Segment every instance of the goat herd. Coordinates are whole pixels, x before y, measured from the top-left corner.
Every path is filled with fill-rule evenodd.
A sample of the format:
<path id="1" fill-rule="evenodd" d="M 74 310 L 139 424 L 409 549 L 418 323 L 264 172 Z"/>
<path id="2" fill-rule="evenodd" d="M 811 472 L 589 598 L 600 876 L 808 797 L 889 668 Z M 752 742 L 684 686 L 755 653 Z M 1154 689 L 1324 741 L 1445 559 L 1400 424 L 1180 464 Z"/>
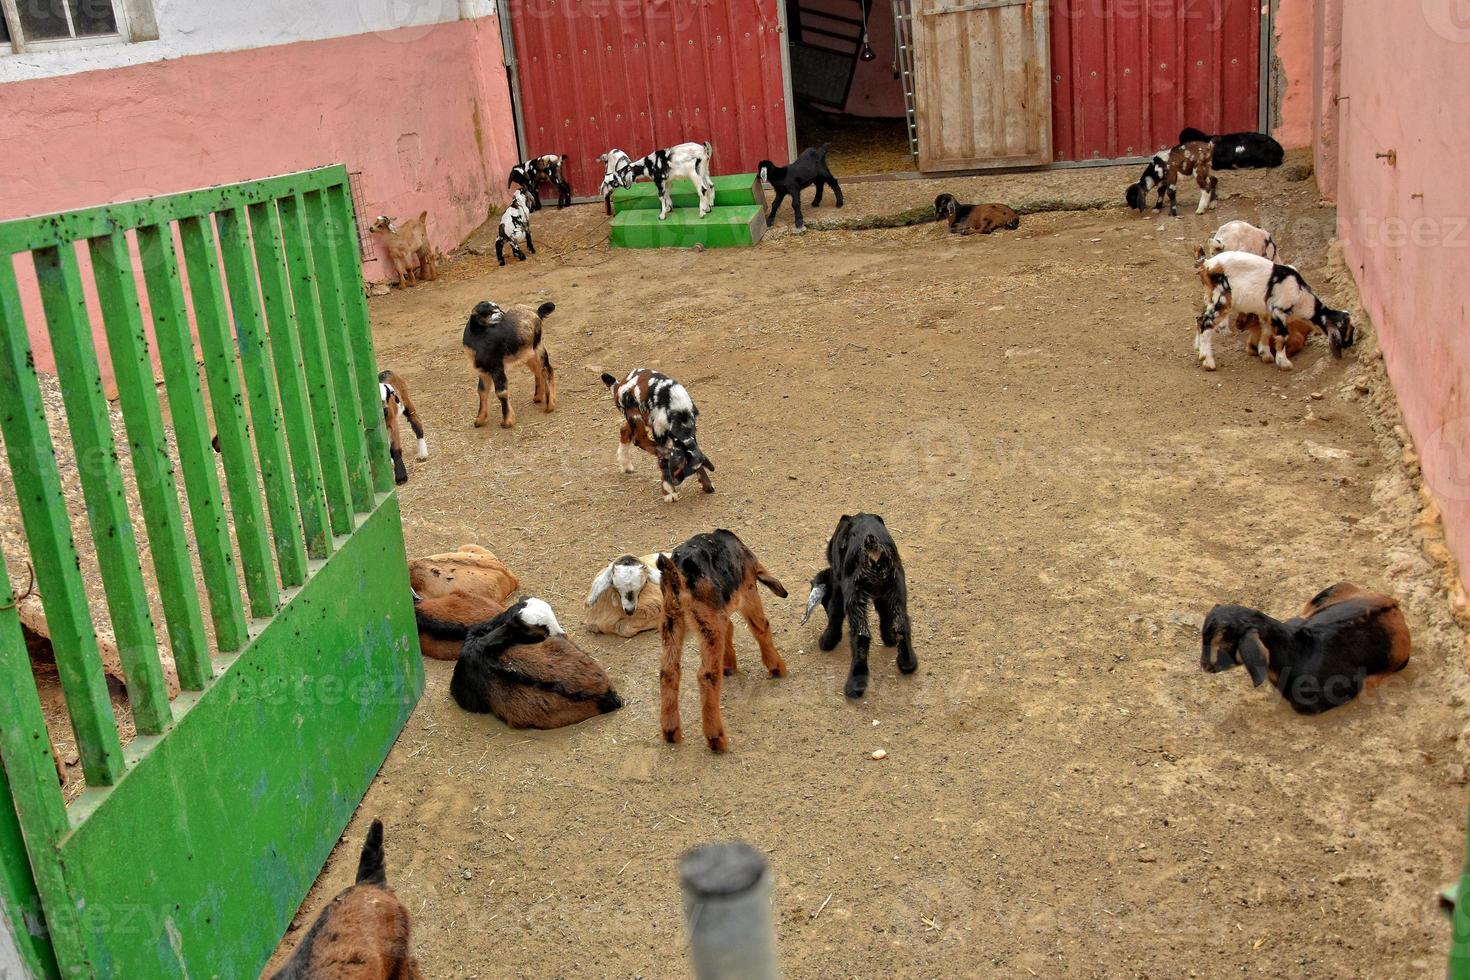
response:
<path id="1" fill-rule="evenodd" d="M 429 657 L 455 661 L 450 694 L 465 711 L 493 713 L 512 726 L 556 729 L 624 706 L 605 670 L 570 640 L 548 603 L 533 597 L 510 602 L 520 583 L 505 565 L 483 548 L 468 544 L 455 552 L 413 560 L 409 568 L 421 648 Z M 720 710 L 721 679 L 736 672 L 732 615 L 739 611 L 758 645 L 763 667 L 773 679 L 787 675 L 757 586 L 785 599 L 788 591 L 734 532 L 719 530 L 696 535 L 669 552 L 615 558 L 595 576 L 586 603 L 589 630 L 628 637 L 657 628 L 661 634 L 659 730 L 666 742 L 682 741 L 679 701 L 682 647 L 691 627 L 700 639 L 699 687 L 702 734 L 711 751 L 726 752 L 730 744 Z M 1254 687 L 1268 680 L 1297 712 L 1314 714 L 1345 704 L 1367 687 L 1407 665 L 1410 634 L 1395 599 L 1340 582 L 1311 599 L 1298 617 L 1281 621 L 1246 606 L 1216 605 L 1203 622 L 1200 666 L 1212 673 L 1243 665 Z M 1323 303 L 1295 268 L 1280 263 L 1271 233 L 1240 220 L 1222 225 L 1194 257 L 1207 295 L 1194 346 L 1204 369 L 1215 370 L 1211 336 L 1228 325 L 1247 334 L 1248 352 L 1287 371 L 1314 327 L 1323 332 L 1334 357 L 1355 341 L 1350 316 Z M 819 604 L 828 618 L 818 646 L 828 652 L 849 632 L 850 668 L 843 692 L 852 699 L 864 696 L 869 680 L 869 605 L 877 610 L 881 643 L 896 650 L 897 668 L 906 675 L 917 670 L 904 566 L 896 543 L 879 515 L 842 515 L 810 587 L 803 624 Z M 601 375 L 621 420 L 616 463 L 632 473 L 634 446 L 657 458 L 664 502 L 676 502 L 682 483 L 693 477 L 710 494 L 715 466 L 697 443 L 698 409 L 685 386 L 656 371 L 639 367 L 622 376 Z M 407 913 L 384 883 L 381 822 L 373 822 L 355 884 L 328 907 L 278 977 L 313 977 L 341 946 L 384 965 L 380 976 L 420 976 L 407 947 Z M 555 304 L 505 306 L 487 300 L 474 306 L 461 339 L 479 383 L 476 428 L 488 424 L 490 391 L 498 398 L 502 428 L 514 425 L 506 372 L 520 364 L 534 377 L 533 403 L 556 410 L 556 377 L 543 332 Z M 1124 198 L 1141 213 L 1151 190 L 1173 215 L 1179 177 L 1192 175 L 1200 188 L 1199 215 L 1218 202 L 1218 170 L 1280 165 L 1281 146 L 1260 133 L 1213 136 L 1186 129 L 1178 145 L 1155 156 Z M 695 183 L 701 217 L 714 205 L 710 144 L 691 141 L 635 159 L 615 148 L 598 159 L 606 166 L 601 192 L 610 209 L 611 192 L 646 176 L 656 185 L 662 220 L 670 211 L 669 181 L 683 176 Z M 562 155 L 544 155 L 512 167 L 513 199 L 502 218 L 496 252 L 502 266 L 506 244 L 522 260 L 521 244 L 534 254 L 529 224 L 543 180 L 556 186 L 560 208 L 572 203 Z M 807 150 L 785 168 L 763 160 L 758 175 L 777 191 L 767 224 L 790 196 L 797 228 L 803 227 L 800 191 L 816 185 L 815 206 L 828 186 L 840 208 L 844 199 L 821 146 Z M 375 223 L 403 284 L 412 285 L 414 256 L 424 279 L 435 277 L 422 216 L 400 225 L 385 217 Z M 396 480 L 407 481 L 397 423 L 405 415 L 417 439 L 418 459 L 428 457 L 424 430 L 402 378 L 387 370 L 379 378 Z M 947 192 L 935 200 L 935 218 L 964 235 L 1019 227 L 1018 213 L 1001 204 L 964 205 Z M 376 942 L 385 921 L 396 939 L 389 947 Z M 327 916 L 334 918 L 330 937 L 319 936 Z"/>

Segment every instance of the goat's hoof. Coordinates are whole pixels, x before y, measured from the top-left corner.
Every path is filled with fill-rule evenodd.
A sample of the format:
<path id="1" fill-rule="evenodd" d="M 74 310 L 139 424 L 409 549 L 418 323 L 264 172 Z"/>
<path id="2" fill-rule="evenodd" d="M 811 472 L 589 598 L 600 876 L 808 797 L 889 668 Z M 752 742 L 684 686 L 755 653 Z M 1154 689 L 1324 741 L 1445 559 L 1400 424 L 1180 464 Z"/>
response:
<path id="1" fill-rule="evenodd" d="M 671 729 L 665 729 L 662 734 L 664 739 L 667 743 L 674 744 L 682 742 L 682 727 L 675 727 Z"/>
<path id="2" fill-rule="evenodd" d="M 769 674 L 770 678 L 782 678 L 786 677 L 788 672 L 786 664 L 782 661 L 769 669 Z"/>
<path id="3" fill-rule="evenodd" d="M 918 668 L 918 661 L 916 656 L 911 654 L 906 660 L 901 654 L 897 661 L 897 666 L 900 672 L 907 675 L 915 672 Z"/>
<path id="4" fill-rule="evenodd" d="M 663 502 L 668 503 L 674 503 L 679 499 L 676 493 L 662 495 Z"/>
<path id="5" fill-rule="evenodd" d="M 1204 370 L 1212 372 L 1216 370 L 1216 364 L 1213 358 L 1207 358 L 1202 361 L 1202 366 Z"/>
<path id="6" fill-rule="evenodd" d="M 634 471 L 634 466 L 631 464 L 623 464 L 621 467 L 621 471 L 626 474 L 632 474 Z"/>
<path id="7" fill-rule="evenodd" d="M 503 429 L 511 429 L 514 425 L 514 419 L 507 419 L 500 421 L 499 426 Z"/>
<path id="8" fill-rule="evenodd" d="M 709 748 L 716 753 L 724 753 L 728 751 L 729 747 L 728 735 L 722 732 L 716 735 L 708 737 Z"/>
<path id="9" fill-rule="evenodd" d="M 732 665 L 723 667 L 723 676 L 728 677 L 734 676 L 737 672 L 736 666 Z"/>
<path id="10" fill-rule="evenodd" d="M 473 423 L 473 427 L 478 428 L 484 427 L 487 423 L 487 421 L 483 419 L 476 419 Z"/>
<path id="11" fill-rule="evenodd" d="M 829 652 L 834 649 L 840 639 L 840 636 L 830 636 L 825 633 L 819 637 L 818 644 L 820 649 L 825 652 Z"/>
<path id="12" fill-rule="evenodd" d="M 853 699 L 860 698 L 865 694 L 868 684 L 868 680 L 867 676 L 850 676 L 846 683 L 844 690 L 845 696 Z"/>
<path id="13" fill-rule="evenodd" d="M 1283 371 L 1289 371 L 1293 370 L 1293 364 L 1289 359 L 1283 356 L 1278 356 L 1276 359 L 1276 364 L 1279 369 Z"/>

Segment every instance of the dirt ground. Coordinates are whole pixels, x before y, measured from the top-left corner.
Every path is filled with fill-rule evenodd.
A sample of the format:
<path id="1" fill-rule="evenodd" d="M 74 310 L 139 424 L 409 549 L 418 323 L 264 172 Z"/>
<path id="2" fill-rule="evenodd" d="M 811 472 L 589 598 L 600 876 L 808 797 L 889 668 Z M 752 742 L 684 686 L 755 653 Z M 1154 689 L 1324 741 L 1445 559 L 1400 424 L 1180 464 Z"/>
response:
<path id="1" fill-rule="evenodd" d="M 1242 339 L 1219 343 L 1220 371 L 1202 372 L 1190 346 L 1201 296 L 1190 253 L 1221 220 L 1244 216 L 1275 228 L 1284 256 L 1334 300 L 1350 300 L 1344 278 L 1327 279 L 1332 212 L 1317 205 L 1314 185 L 1273 174 L 1224 175 L 1218 213 L 1169 219 L 1110 210 L 1028 214 L 1018 232 L 962 240 L 935 226 L 775 235 L 751 251 L 608 252 L 600 207 L 537 214 L 538 257 L 498 270 L 492 257 L 465 257 L 440 282 L 372 301 L 379 362 L 404 376 L 428 426 L 432 454 L 400 492 L 411 555 L 477 542 L 492 548 L 608 668 L 626 709 L 556 733 L 519 732 L 455 708 L 447 693 L 450 665 L 428 661 L 428 689 L 282 948 L 289 949 L 330 896 L 350 881 L 369 820 L 386 820 L 390 879 L 414 914 L 415 946 L 427 977 L 687 976 L 675 867 L 680 852 L 705 840 L 746 838 L 771 857 L 781 966 L 790 977 L 1123 976 L 1409 977 L 1441 973 L 1450 935 L 1433 898 L 1456 875 L 1464 845 L 1464 636 L 1450 621 L 1438 574 L 1410 530 L 1419 505 L 1370 327 L 1341 362 L 1316 338 L 1289 374 L 1245 357 Z M 615 555 L 665 549 L 715 526 L 734 529 L 793 593 L 766 603 L 791 676 L 767 680 L 745 631 L 736 634 L 743 670 L 723 688 L 732 752 L 713 756 L 698 736 L 698 701 L 686 668 L 684 745 L 662 745 L 657 724 L 657 634 L 605 639 L 577 628 L 590 580 Z M 1401 595 L 1417 642 L 1411 666 L 1373 696 L 1318 718 L 1300 717 L 1241 673 L 1200 672 L 1198 622 L 1214 602 L 1244 602 L 1282 617 L 1342 578 Z M 846 648 L 818 653 L 819 615 L 799 626 L 806 589 L 839 514 L 882 513 L 907 562 L 920 672 L 900 677 L 890 651 L 875 649 L 868 697 L 845 700 Z M 656 366 L 691 388 L 719 492 L 662 504 L 651 458 L 626 476 L 613 465 L 618 420 L 597 374 Z M 471 428 L 476 393 L 458 341 L 467 310 L 479 299 L 558 303 L 546 329 L 561 393 L 555 415 L 532 406 L 530 375 L 512 376 L 516 428 Z M 1132 169 L 854 185 L 851 213 L 896 212 L 953 189 L 965 200 L 1120 199 Z"/>

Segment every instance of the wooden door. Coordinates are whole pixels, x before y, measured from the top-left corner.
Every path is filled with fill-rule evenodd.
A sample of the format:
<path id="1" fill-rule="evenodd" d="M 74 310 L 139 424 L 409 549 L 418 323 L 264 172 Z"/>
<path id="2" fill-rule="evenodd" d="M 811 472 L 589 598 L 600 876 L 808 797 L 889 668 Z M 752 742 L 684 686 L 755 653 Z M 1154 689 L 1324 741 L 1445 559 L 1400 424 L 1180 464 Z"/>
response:
<path id="1" fill-rule="evenodd" d="M 1046 164 L 1052 161 L 1048 0 L 914 0 L 915 95 L 920 171 L 937 171 Z"/>

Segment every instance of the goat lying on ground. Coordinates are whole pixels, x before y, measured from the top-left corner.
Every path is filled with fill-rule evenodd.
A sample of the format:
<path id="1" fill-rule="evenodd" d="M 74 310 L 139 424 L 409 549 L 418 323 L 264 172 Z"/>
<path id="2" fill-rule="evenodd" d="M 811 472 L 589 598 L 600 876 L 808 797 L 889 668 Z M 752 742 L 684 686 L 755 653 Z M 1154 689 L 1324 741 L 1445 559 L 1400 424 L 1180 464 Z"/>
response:
<path id="1" fill-rule="evenodd" d="M 413 287 L 419 279 L 432 281 L 437 279 L 436 257 L 428 239 L 426 227 L 427 211 L 423 211 L 418 218 L 399 223 L 389 216 L 379 216 L 369 227 L 369 231 L 384 248 L 395 271 L 400 286 Z M 415 273 L 415 259 L 417 263 L 417 277 Z"/>
<path id="2" fill-rule="evenodd" d="M 1244 664 L 1254 687 L 1269 679 L 1296 712 L 1313 715 L 1347 703 L 1364 690 L 1405 667 L 1412 651 L 1409 630 L 1395 599 L 1345 582 L 1333 586 L 1314 597 L 1297 617 L 1283 623 L 1253 609 L 1235 605 L 1216 605 L 1207 616 L 1202 633 L 1201 668 L 1212 674 Z"/>
<path id="3" fill-rule="evenodd" d="M 669 193 L 670 181 L 677 178 L 689 178 L 693 183 L 699 198 L 699 214 L 703 219 L 714 206 L 714 189 L 710 172 L 712 144 L 690 142 L 659 150 L 633 162 L 621 150 L 614 150 L 599 157 L 606 165 L 602 192 L 610 212 L 610 196 L 615 187 L 629 188 L 640 176 L 653 180 L 660 202 L 659 220 L 664 220 L 673 207 Z"/>
<path id="4" fill-rule="evenodd" d="M 481 301 L 472 311 L 462 336 L 462 343 L 471 364 L 478 373 L 479 409 L 473 425 L 483 427 L 488 421 L 489 392 L 492 388 L 501 406 L 501 427 L 508 428 L 514 425 L 514 414 L 509 403 L 507 370 L 518 364 L 525 365 L 535 378 L 533 403 L 543 403 L 546 413 L 554 412 L 556 405 L 555 373 L 543 342 L 543 322 L 555 309 L 555 304 L 547 302 L 534 309 L 526 304 L 503 309 L 493 302 Z"/>
<path id="5" fill-rule="evenodd" d="M 713 752 L 727 752 L 729 743 L 719 707 L 722 676 L 736 672 L 732 614 L 739 610 L 759 647 L 762 661 L 771 677 L 784 677 L 788 670 L 774 643 L 770 627 L 756 584 L 761 583 L 782 599 L 788 593 L 732 531 L 722 529 L 692 537 L 669 554 L 658 557 L 665 616 L 661 628 L 662 654 L 659 674 L 661 695 L 660 720 L 664 740 L 674 744 L 682 740 L 679 704 L 682 650 L 687 628 L 692 625 L 700 636 L 701 658 L 698 676 L 703 734 Z"/>
<path id="6" fill-rule="evenodd" d="M 564 154 L 548 154 L 523 161 L 512 167 L 509 173 L 507 187 L 518 185 L 528 195 L 531 211 L 540 210 L 539 186 L 543 181 L 552 183 L 558 190 L 557 208 L 569 207 L 572 198 L 571 187 L 564 174 L 564 167 L 569 158 Z"/>
<path id="7" fill-rule="evenodd" d="M 661 575 L 657 568 L 658 554 L 638 558 L 626 554 L 612 561 L 593 581 L 586 603 L 589 608 L 586 623 L 591 632 L 631 637 L 642 631 L 657 629 L 663 619 Z"/>
<path id="8" fill-rule="evenodd" d="M 1255 132 L 1240 132 L 1215 136 L 1210 136 L 1197 129 L 1185 128 L 1179 135 L 1179 143 L 1206 142 L 1213 144 L 1212 165 L 1215 170 L 1246 168 L 1271 168 L 1281 165 L 1284 159 L 1284 150 L 1279 142 L 1267 135 Z"/>
<path id="9" fill-rule="evenodd" d="M 942 193 L 935 198 L 936 221 L 947 220 L 949 232 L 967 235 L 974 233 L 989 234 L 998 229 L 1014 230 L 1019 227 L 1020 217 L 1012 208 L 1001 204 L 961 204 L 952 194 Z"/>
<path id="10" fill-rule="evenodd" d="M 705 493 L 714 493 L 714 488 L 708 474 L 716 469 L 704 455 L 697 443 L 696 424 L 699 412 L 685 388 L 671 378 L 650 369 L 634 369 L 620 382 L 608 372 L 601 375 L 624 419 L 616 459 L 624 473 L 634 472 L 630 447 L 635 446 L 658 457 L 662 478 L 663 501 L 672 503 L 678 499 L 677 489 L 689 476 L 697 476 Z"/>
<path id="11" fill-rule="evenodd" d="M 395 482 L 400 485 L 407 482 L 408 475 L 403 459 L 399 421 L 400 415 L 406 417 L 417 439 L 416 459 L 422 461 L 428 459 L 428 450 L 425 432 L 405 384 L 397 374 L 389 369 L 379 373 L 380 393 L 390 446 L 390 455 L 394 468 Z"/>
<path id="12" fill-rule="evenodd" d="M 1212 329 L 1220 326 L 1222 316 L 1228 313 L 1243 317 L 1252 315 L 1269 324 L 1274 337 L 1271 343 L 1272 355 L 1279 369 L 1290 370 L 1292 365 L 1288 351 L 1291 323 L 1298 322 L 1318 327 L 1327 337 L 1333 357 L 1340 357 L 1343 349 L 1352 346 L 1356 335 L 1348 312 L 1332 309 L 1321 302 L 1295 268 L 1244 252 L 1224 252 L 1209 258 L 1200 247 L 1196 252 L 1196 264 L 1206 291 L 1206 305 L 1197 323 L 1196 352 L 1206 371 L 1215 369 L 1212 347 Z"/>
<path id="13" fill-rule="evenodd" d="M 819 602 L 827 614 L 828 624 L 818 643 L 823 651 L 833 650 L 842 637 L 844 618 L 850 632 L 851 668 L 843 691 L 850 699 L 863 696 L 869 681 L 868 654 L 871 640 L 868 617 L 869 600 L 878 611 L 880 638 L 885 646 L 897 646 L 897 666 L 902 673 L 911 674 L 919 667 L 912 646 L 912 632 L 907 607 L 906 575 L 899 552 L 881 517 L 872 514 L 842 515 L 826 549 L 828 565 L 813 579 L 804 623 Z"/>
<path id="14" fill-rule="evenodd" d="M 465 544 L 453 552 L 437 554 L 409 560 L 408 564 L 410 587 L 416 595 L 425 600 L 461 593 L 470 593 L 503 603 L 519 588 L 518 578 L 493 554 L 479 545 Z"/>
<path id="15" fill-rule="evenodd" d="M 523 262 L 528 259 L 520 246 L 523 242 L 531 254 L 536 254 L 530 228 L 531 202 L 535 200 L 534 196 L 523 190 L 517 190 L 502 215 L 495 247 L 497 259 L 500 266 L 505 266 L 504 250 L 507 243 L 518 260 Z"/>
<path id="16" fill-rule="evenodd" d="M 622 708 L 623 704 L 602 667 L 569 641 L 548 604 L 533 597 L 521 600 L 496 617 L 469 630 L 451 679 L 450 691 L 457 704 L 468 712 L 494 714 L 511 727 L 555 729 Z"/>
<path id="17" fill-rule="evenodd" d="M 1141 212 L 1145 210 L 1148 192 L 1157 187 L 1158 195 L 1153 211 L 1161 211 L 1165 195 L 1169 198 L 1171 216 L 1178 216 L 1176 197 L 1179 177 L 1193 175 L 1202 192 L 1195 214 L 1203 214 L 1207 208 L 1216 206 L 1218 178 L 1212 175 L 1212 149 L 1208 142 L 1190 142 L 1157 154 L 1146 166 L 1138 182 L 1128 187 L 1125 197 L 1129 207 Z"/>
<path id="18" fill-rule="evenodd" d="M 762 160 L 758 166 L 758 177 L 762 181 L 770 184 L 775 192 L 775 198 L 766 219 L 767 227 L 772 226 L 781 204 L 786 197 L 791 197 L 796 229 L 804 230 L 800 193 L 807 187 L 815 184 L 816 190 L 811 207 L 820 207 L 825 187 L 830 186 L 835 197 L 835 207 L 842 208 L 844 204 L 843 194 L 840 186 L 828 167 L 826 157 L 831 144 L 825 143 L 820 146 L 803 150 L 795 161 L 783 167 L 779 167 L 769 160 Z"/>
<path id="19" fill-rule="evenodd" d="M 321 912 L 288 961 L 271 980 L 422 980 L 420 968 L 410 949 L 411 927 L 408 909 L 387 884 L 381 820 L 374 819 L 361 851 L 355 884 L 338 894 Z"/>

